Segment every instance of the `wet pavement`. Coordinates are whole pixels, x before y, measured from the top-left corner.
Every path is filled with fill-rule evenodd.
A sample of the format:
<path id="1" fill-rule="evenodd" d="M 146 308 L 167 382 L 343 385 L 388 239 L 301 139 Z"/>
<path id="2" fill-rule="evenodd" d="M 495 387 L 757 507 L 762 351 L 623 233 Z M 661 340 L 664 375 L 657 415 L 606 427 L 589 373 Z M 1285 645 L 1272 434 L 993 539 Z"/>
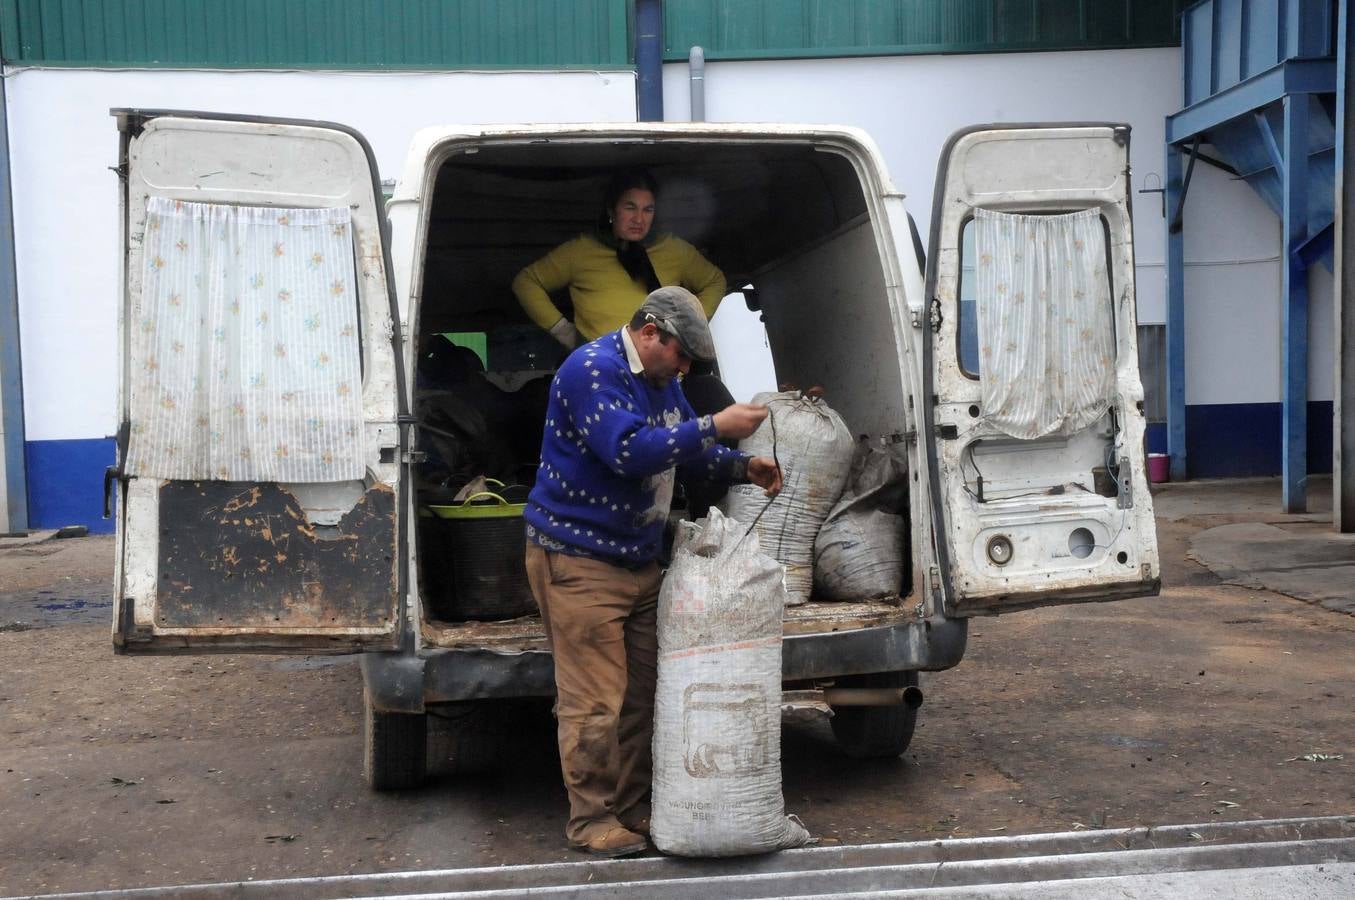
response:
<path id="1" fill-rule="evenodd" d="M 59 590 L 32 590 L 0 594 L 0 632 L 19 631 L 69 624 L 106 624 L 110 620 L 112 604 L 109 582 L 101 579 L 76 585 L 66 586 Z"/>
<path id="2" fill-rule="evenodd" d="M 91 570 L 86 560 L 92 546 L 111 543 L 111 538 L 58 538 L 56 531 L 38 531 L 27 535 L 0 538 L 0 632 L 16 632 L 68 624 L 105 624 L 110 621 L 112 583 L 110 574 Z"/>
<path id="3" fill-rule="evenodd" d="M 1286 514 L 1280 511 L 1278 483 L 1271 479 L 1222 480 L 1161 487 L 1155 500 L 1158 520 L 1178 521 L 1192 519 L 1203 524 L 1218 521 L 1191 537 L 1189 557 L 1212 571 L 1223 583 L 1272 591 L 1355 616 L 1355 533 L 1340 534 L 1333 530 L 1331 515 L 1332 502 L 1330 477 L 1317 476 L 1310 481 L 1308 513 Z"/>

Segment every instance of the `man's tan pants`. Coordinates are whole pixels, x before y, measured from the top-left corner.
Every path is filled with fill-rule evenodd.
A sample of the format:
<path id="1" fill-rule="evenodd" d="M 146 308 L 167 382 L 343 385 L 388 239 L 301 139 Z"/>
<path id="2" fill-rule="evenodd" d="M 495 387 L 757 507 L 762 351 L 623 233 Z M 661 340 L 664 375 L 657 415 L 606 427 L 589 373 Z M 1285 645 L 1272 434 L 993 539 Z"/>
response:
<path id="1" fill-rule="evenodd" d="M 571 844 L 582 844 L 620 824 L 618 817 L 633 821 L 650 787 L 652 769 L 651 746 L 657 658 L 656 609 L 662 571 L 656 562 L 633 571 L 598 560 L 552 552 L 529 542 L 526 555 L 527 575 L 538 603 L 554 660 L 557 697 L 558 738 L 563 778 L 571 803 L 566 835 Z"/>

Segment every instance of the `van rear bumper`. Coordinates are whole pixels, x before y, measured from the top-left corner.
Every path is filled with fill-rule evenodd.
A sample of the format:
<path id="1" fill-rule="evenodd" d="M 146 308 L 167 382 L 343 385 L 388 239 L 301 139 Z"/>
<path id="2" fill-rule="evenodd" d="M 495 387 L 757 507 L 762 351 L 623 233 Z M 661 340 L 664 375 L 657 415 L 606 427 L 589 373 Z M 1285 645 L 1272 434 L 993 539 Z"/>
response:
<path id="1" fill-rule="evenodd" d="M 476 648 L 453 648 L 427 651 L 424 655 L 384 653 L 367 653 L 361 658 L 365 685 L 374 709 L 384 712 L 423 713 L 426 705 L 479 699 L 549 696 L 554 693 L 553 665 L 550 653 L 542 649 L 508 653 Z M 790 681 L 887 671 L 948 669 L 960 662 L 967 642 L 967 619 L 933 619 L 833 632 L 788 635 L 783 642 L 783 680 Z"/>
<path id="2" fill-rule="evenodd" d="M 953 667 L 961 660 L 967 644 L 967 620 L 934 617 L 918 621 L 825 633 L 789 635 L 783 641 L 783 680 L 789 681 L 881 672 L 910 670 L 936 671 Z"/>

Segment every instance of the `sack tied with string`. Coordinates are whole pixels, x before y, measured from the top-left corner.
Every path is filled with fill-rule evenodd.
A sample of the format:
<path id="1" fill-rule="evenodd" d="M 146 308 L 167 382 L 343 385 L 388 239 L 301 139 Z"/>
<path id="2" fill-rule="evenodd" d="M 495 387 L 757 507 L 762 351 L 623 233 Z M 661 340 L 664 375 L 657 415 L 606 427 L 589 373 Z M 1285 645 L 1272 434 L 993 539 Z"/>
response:
<path id="1" fill-rule="evenodd" d="M 671 563 L 658 598 L 658 674 L 655 704 L 651 838 L 663 853 L 699 857 L 744 855 L 800 846 L 810 840 L 807 830 L 784 812 L 780 758 L 783 584 L 780 564 L 760 551 L 755 533 L 713 508 L 707 520 L 680 523 Z"/>
<path id="2" fill-rule="evenodd" d="M 740 450 L 754 455 L 777 459 L 782 469 L 783 489 L 769 506 L 763 490 L 755 485 L 735 485 L 719 506 L 726 515 L 743 522 L 755 522 L 761 548 L 784 566 L 788 605 L 804 604 L 812 591 L 814 544 L 821 526 L 843 492 L 853 452 L 853 436 L 840 416 L 822 400 L 793 391 L 755 394 L 752 402 L 768 405 L 769 414 L 754 434 L 740 442 Z"/>
<path id="3" fill-rule="evenodd" d="M 816 598 L 827 600 L 851 601 L 896 595 L 901 590 L 907 557 L 906 513 L 908 501 L 908 470 L 906 456 L 900 445 L 881 446 L 878 441 L 863 440 L 857 444 L 844 494 L 821 527 L 815 542 L 813 577 Z"/>

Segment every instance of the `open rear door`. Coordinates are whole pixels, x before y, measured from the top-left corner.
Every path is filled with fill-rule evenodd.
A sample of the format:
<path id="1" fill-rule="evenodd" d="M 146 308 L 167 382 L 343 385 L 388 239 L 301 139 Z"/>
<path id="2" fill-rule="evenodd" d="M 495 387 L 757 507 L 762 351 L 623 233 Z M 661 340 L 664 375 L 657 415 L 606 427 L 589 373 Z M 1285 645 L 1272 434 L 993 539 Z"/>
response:
<path id="1" fill-rule="evenodd" d="M 941 587 L 947 614 L 965 616 L 1062 603 L 1153 594 L 1159 589 L 1159 566 L 1151 499 L 1145 478 L 1143 396 L 1138 369 L 1128 154 L 1129 128 L 1121 125 L 981 126 L 952 136 L 940 160 L 933 209 L 930 264 L 927 271 L 930 453 Z"/>
<path id="2" fill-rule="evenodd" d="M 114 110 L 121 134 L 122 226 L 124 256 L 118 463 L 105 482 L 118 485 L 115 647 L 119 652 L 192 652 L 205 649 L 315 653 L 397 648 L 405 631 L 402 505 L 404 375 L 397 356 L 400 339 L 378 178 L 371 151 L 359 134 L 333 124 L 191 113 Z"/>

